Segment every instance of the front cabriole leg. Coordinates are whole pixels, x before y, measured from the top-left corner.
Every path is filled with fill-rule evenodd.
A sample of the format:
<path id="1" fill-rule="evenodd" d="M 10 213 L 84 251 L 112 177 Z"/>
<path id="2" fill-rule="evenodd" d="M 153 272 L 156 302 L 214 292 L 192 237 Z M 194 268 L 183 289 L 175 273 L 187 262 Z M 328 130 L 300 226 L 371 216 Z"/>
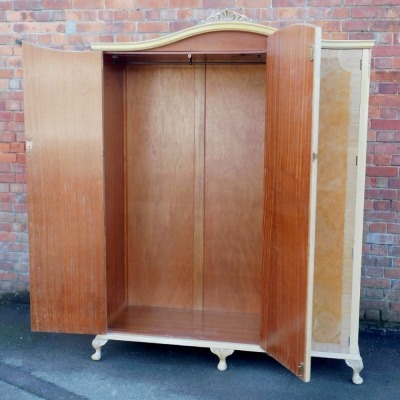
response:
<path id="1" fill-rule="evenodd" d="M 105 345 L 108 341 L 109 340 L 101 338 L 97 336 L 96 336 L 94 340 L 92 342 L 92 346 L 95 350 L 95 353 L 91 356 L 92 360 L 97 361 L 101 359 L 101 347 Z"/>
<path id="2" fill-rule="evenodd" d="M 226 358 L 234 352 L 234 350 L 228 349 L 224 349 L 210 348 L 211 352 L 218 356 L 220 361 L 217 367 L 220 371 L 225 371 L 227 368 Z"/>
<path id="3" fill-rule="evenodd" d="M 354 384 L 359 384 L 363 383 L 363 379 L 360 375 L 360 371 L 361 372 L 363 368 L 363 364 L 362 360 L 345 360 L 346 364 L 351 368 L 353 369 L 353 373 L 352 380 Z"/>

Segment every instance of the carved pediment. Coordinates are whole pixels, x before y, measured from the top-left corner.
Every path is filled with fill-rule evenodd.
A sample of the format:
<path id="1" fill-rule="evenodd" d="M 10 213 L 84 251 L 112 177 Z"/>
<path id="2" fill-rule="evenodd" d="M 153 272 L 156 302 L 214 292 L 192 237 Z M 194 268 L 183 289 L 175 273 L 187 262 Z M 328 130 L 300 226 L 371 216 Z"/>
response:
<path id="1" fill-rule="evenodd" d="M 233 11 L 228 9 L 226 9 L 222 11 L 217 13 L 210 16 L 205 20 L 201 21 L 200 24 L 212 23 L 217 22 L 249 22 L 253 21 L 246 16 Z"/>

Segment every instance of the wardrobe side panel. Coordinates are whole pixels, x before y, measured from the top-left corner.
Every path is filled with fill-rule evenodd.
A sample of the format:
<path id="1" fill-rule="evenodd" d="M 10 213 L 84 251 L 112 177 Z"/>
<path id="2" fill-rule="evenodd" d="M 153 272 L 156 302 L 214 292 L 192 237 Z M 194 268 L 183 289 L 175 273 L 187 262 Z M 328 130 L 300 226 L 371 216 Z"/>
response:
<path id="1" fill-rule="evenodd" d="M 33 330 L 76 333 L 105 333 L 106 316 L 104 220 L 103 187 L 102 61 L 100 53 L 71 52 L 42 49 L 24 43 L 23 50 L 25 94 L 25 119 L 27 140 L 32 140 L 32 150 L 27 152 L 30 254 L 31 268 L 31 318 Z"/>
<path id="2" fill-rule="evenodd" d="M 322 51 L 321 72 L 321 97 L 318 160 L 317 208 L 316 229 L 315 274 L 314 283 L 313 320 L 313 349 L 323 351 L 325 345 L 326 351 L 348 352 L 351 318 L 353 271 L 353 253 L 355 229 L 355 214 L 357 183 L 357 160 L 359 128 L 361 78 L 360 62 L 363 50 L 335 50 L 327 49 Z"/>
<path id="3" fill-rule="evenodd" d="M 260 279 L 262 259 L 263 180 L 264 170 L 265 90 L 265 64 L 259 65 L 219 65 L 206 67 L 205 179 L 205 235 L 204 258 L 204 310 L 217 311 L 260 314 Z"/>
<path id="4" fill-rule="evenodd" d="M 104 150 L 105 204 L 106 246 L 106 268 L 107 290 L 107 312 L 109 321 L 119 311 L 126 301 L 125 242 L 125 204 L 124 200 L 125 194 L 124 169 L 124 129 L 125 125 L 124 102 L 124 75 L 122 67 L 112 67 L 104 65 Z"/>
<path id="5" fill-rule="evenodd" d="M 194 228 L 194 117 L 194 68 L 190 66 L 178 66 L 148 65 L 127 67 L 127 181 L 127 204 L 128 296 L 130 305 L 159 307 L 192 308 Z"/>

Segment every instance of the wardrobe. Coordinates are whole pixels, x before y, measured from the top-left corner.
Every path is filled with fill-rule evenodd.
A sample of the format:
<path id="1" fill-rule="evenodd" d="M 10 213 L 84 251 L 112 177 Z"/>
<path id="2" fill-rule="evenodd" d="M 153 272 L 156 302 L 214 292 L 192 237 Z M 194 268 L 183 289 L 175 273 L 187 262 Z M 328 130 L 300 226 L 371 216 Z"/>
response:
<path id="1" fill-rule="evenodd" d="M 306 382 L 310 379 L 311 357 L 342 358 L 353 370 L 353 383 L 361 383 L 362 360 L 358 348 L 358 329 L 367 118 L 371 41 L 322 41 L 320 28 L 309 25 L 293 25 L 278 30 L 244 20 L 232 13 L 230 20 L 215 20 L 156 39 L 134 43 L 93 43 L 91 51 L 74 52 L 46 49 L 23 42 L 26 140 L 28 185 L 32 330 L 95 334 L 93 360 L 101 359 L 101 349 L 108 339 L 189 346 L 208 347 L 219 357 L 218 369 L 227 369 L 226 357 L 236 350 L 267 353 Z"/>

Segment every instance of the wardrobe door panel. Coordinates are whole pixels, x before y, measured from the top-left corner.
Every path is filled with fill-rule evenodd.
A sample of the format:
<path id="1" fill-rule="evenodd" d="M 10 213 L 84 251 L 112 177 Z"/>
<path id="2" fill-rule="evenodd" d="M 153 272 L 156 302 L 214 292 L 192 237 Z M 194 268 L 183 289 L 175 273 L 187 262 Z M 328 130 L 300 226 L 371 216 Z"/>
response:
<path id="1" fill-rule="evenodd" d="M 320 49 L 320 28 L 302 25 L 284 28 L 268 38 L 267 53 L 266 97 L 265 189 L 264 242 L 263 269 L 263 282 L 261 325 L 261 346 L 273 357 L 305 381 L 310 380 L 311 318 L 315 212 L 316 160 L 316 139 L 318 124 L 318 89 Z"/>
<path id="2" fill-rule="evenodd" d="M 25 120 L 27 142 L 32 141 L 32 149 L 27 151 L 29 215 L 31 302 L 32 330 L 84 333 L 100 333 L 105 331 L 106 319 L 103 178 L 102 103 L 102 53 L 71 52 L 42 49 L 24 43 L 23 50 L 25 94 Z"/>

